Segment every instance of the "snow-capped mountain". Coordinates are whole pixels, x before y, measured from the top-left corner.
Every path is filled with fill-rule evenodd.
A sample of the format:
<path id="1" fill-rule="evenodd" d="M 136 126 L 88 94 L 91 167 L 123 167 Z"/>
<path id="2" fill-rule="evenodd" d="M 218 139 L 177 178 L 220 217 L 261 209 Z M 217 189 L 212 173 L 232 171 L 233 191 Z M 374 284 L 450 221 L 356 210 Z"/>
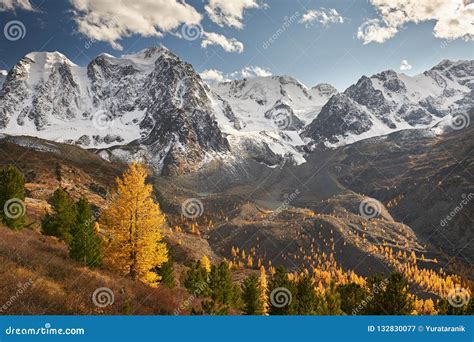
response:
<path id="1" fill-rule="evenodd" d="M 100 154 L 106 157 L 127 159 L 142 157 L 158 172 L 169 173 L 191 171 L 206 160 L 208 154 L 228 151 L 228 143 L 223 137 L 213 117 L 211 102 L 205 85 L 189 64 L 185 63 L 165 48 L 148 48 L 138 53 L 117 58 L 103 54 L 91 61 L 87 67 L 77 66 L 60 53 L 36 52 L 28 54 L 13 67 L 0 93 L 0 126 L 3 132 L 10 134 L 37 136 L 46 139 L 76 144 L 88 148 L 110 148 Z"/>
<path id="2" fill-rule="evenodd" d="M 323 84 L 308 88 L 289 76 L 258 77 L 210 85 L 205 84 L 191 66 L 163 47 L 154 47 L 118 58 L 107 54 L 101 54 L 84 67 L 78 66 L 58 52 L 34 52 L 25 56 L 9 71 L 0 93 L 0 132 L 13 135 L 28 135 L 95 149 L 103 158 L 128 160 L 143 159 L 158 173 L 166 174 L 183 173 L 196 170 L 213 158 L 223 158 L 234 161 L 250 157 L 273 168 L 287 163 L 300 164 L 305 162 L 305 153 L 316 146 L 323 148 L 339 146 L 404 129 L 437 127 L 433 132 L 440 133 L 447 117 L 466 112 L 474 106 L 474 61 L 444 61 L 425 73 L 412 77 L 389 70 L 369 77 L 364 76 L 341 94 L 331 85 Z"/>
<path id="3" fill-rule="evenodd" d="M 293 78 L 286 76 L 270 76 L 238 80 L 217 84 L 211 86 L 218 121 L 223 132 L 227 133 L 231 145 L 236 149 L 242 149 L 247 153 L 267 164 L 273 166 L 286 162 L 301 163 L 305 161 L 301 148 L 304 144 L 298 133 L 319 114 L 322 107 L 337 90 L 329 84 L 321 84 L 310 89 Z"/>
<path id="4" fill-rule="evenodd" d="M 0 88 L 1 88 L 5 80 L 8 73 L 6 70 L 0 70 Z"/>
<path id="5" fill-rule="evenodd" d="M 297 130 L 314 119 L 320 111 L 322 107 L 337 90 L 330 85 L 321 84 L 313 88 L 309 89 L 293 78 L 286 76 L 269 76 L 231 81 L 213 85 L 212 89 L 219 99 L 227 101 L 233 111 L 234 117 L 234 126 L 238 129 L 247 131 L 268 130 L 269 123 L 277 112 L 287 113 L 291 120 L 284 129 Z"/>
<path id="6" fill-rule="evenodd" d="M 466 114 L 470 108 L 474 107 L 474 61 L 462 61 L 454 62 L 445 60 L 428 71 L 412 77 L 389 70 L 369 77 L 364 76 L 360 78 L 358 82 L 347 89 L 342 94 L 337 94 L 324 106 L 316 119 L 304 129 L 303 136 L 311 139 L 310 145 L 323 144 L 327 147 L 343 145 L 367 138 L 386 134 L 404 129 L 423 128 L 433 127 L 445 117 Z"/>

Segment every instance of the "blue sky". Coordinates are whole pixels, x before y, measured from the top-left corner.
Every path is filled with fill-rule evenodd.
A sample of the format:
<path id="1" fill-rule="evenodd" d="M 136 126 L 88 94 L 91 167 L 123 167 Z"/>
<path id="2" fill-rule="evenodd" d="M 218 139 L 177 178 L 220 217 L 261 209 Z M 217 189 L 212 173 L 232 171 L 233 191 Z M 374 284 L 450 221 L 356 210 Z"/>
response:
<path id="1" fill-rule="evenodd" d="M 399 1 L 386 1 L 385 5 L 376 6 L 365 0 L 318 1 L 314 0 L 226 0 L 236 5 L 231 8 L 222 8 L 222 0 L 187 1 L 185 5 L 175 0 L 156 0 L 153 6 L 144 5 L 130 10 L 126 7 L 141 1 L 81 0 L 62 1 L 44 0 L 6 0 L 0 12 L 0 69 L 8 69 L 29 51 L 60 51 L 77 64 L 85 65 L 99 53 L 106 52 L 116 56 L 137 51 L 149 46 L 162 44 L 193 65 L 198 72 L 215 71 L 227 79 L 241 76 L 243 69 L 260 70 L 259 74 L 290 75 L 310 87 L 320 83 L 329 83 L 342 90 L 356 81 L 362 75 L 369 75 L 388 69 L 398 70 L 405 59 L 405 74 L 416 74 L 430 68 L 443 59 L 474 59 L 472 18 L 465 14 L 474 15 L 474 3 L 464 0 L 452 0 L 449 7 L 432 8 L 429 1 L 419 0 L 407 5 L 396 5 Z M 5 25 L 17 19 L 25 26 L 24 38 L 7 40 Z M 183 37 L 183 25 L 199 31 L 197 38 L 192 40 Z M 107 36 L 118 34 L 121 38 L 105 41 Z M 220 44 L 215 42 L 216 35 L 227 41 Z M 389 14 L 397 11 L 403 15 L 395 18 Z M 84 27 L 79 28 L 78 17 L 83 19 Z M 103 13 L 110 14 L 112 19 L 107 21 Z M 158 29 L 150 34 L 150 25 Z M 201 47 L 207 38 L 209 45 Z M 177 13 L 175 19 L 168 13 Z"/>

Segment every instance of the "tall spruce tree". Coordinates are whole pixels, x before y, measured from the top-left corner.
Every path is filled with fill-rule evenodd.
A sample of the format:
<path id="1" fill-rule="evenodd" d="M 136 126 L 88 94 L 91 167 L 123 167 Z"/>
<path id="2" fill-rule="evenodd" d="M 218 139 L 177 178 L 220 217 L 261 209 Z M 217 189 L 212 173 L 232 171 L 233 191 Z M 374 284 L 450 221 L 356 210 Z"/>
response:
<path id="1" fill-rule="evenodd" d="M 64 189 L 58 188 L 53 194 L 51 201 L 52 213 L 46 213 L 41 222 L 41 230 L 43 234 L 57 237 L 69 244 L 71 241 L 71 230 L 76 221 L 76 205 L 69 195 Z"/>
<path id="2" fill-rule="evenodd" d="M 161 283 L 171 288 L 175 287 L 175 282 L 174 271 L 173 262 L 170 256 L 169 255 L 168 260 L 168 261 L 164 263 L 159 267 L 156 269 L 156 273 L 160 276 L 161 280 Z"/>
<path id="3" fill-rule="evenodd" d="M 358 284 L 354 283 L 350 283 L 346 284 L 340 285 L 337 288 L 337 292 L 339 293 L 341 300 L 341 308 L 345 314 L 350 315 L 361 315 L 365 312 L 365 307 L 364 302 L 369 298 L 369 294 L 363 287 Z"/>
<path id="4" fill-rule="evenodd" d="M 23 174 L 15 167 L 10 165 L 0 171 L 0 214 L 2 222 L 11 229 L 18 230 L 24 226 L 25 220 L 25 180 Z"/>
<path id="5" fill-rule="evenodd" d="M 294 285 L 294 283 L 289 280 L 287 272 L 283 266 L 279 266 L 271 278 L 269 284 L 269 315 L 287 315 L 294 311 L 295 302 L 294 298 L 296 294 L 296 288 Z M 291 293 L 291 299 L 288 295 L 285 305 L 280 306 L 277 302 L 278 293 L 281 288 L 286 289 L 287 293 Z"/>
<path id="6" fill-rule="evenodd" d="M 343 315 L 344 313 L 341 308 L 341 297 L 333 282 L 330 287 L 325 290 L 322 294 L 318 295 L 318 301 L 317 308 L 315 313 L 318 315 Z"/>
<path id="7" fill-rule="evenodd" d="M 305 315 L 313 315 L 317 313 L 318 298 L 315 291 L 313 281 L 309 275 L 303 274 L 298 280 L 296 284 L 296 294 L 293 299 L 294 303 L 290 309 L 290 314 Z"/>
<path id="8" fill-rule="evenodd" d="M 102 261 L 101 248 L 101 240 L 96 231 L 95 223 L 95 219 L 89 203 L 85 198 L 81 198 L 76 205 L 76 219 L 70 230 L 71 239 L 69 243 L 69 252 L 71 257 L 89 267 L 95 267 L 100 266 Z"/>
<path id="9" fill-rule="evenodd" d="M 232 282 L 230 270 L 228 263 L 224 261 L 217 265 L 212 265 L 209 275 L 209 296 L 208 300 L 203 301 L 202 305 L 204 313 L 215 315 L 225 315 L 229 314 L 230 309 L 238 305 L 240 294 L 239 287 Z"/>
<path id="10" fill-rule="evenodd" d="M 407 281 L 400 272 L 393 272 L 386 280 L 381 276 L 377 276 L 373 277 L 368 280 L 369 290 L 372 294 L 373 298 L 367 307 L 365 314 L 374 315 L 408 315 L 412 313 L 414 305 L 414 299 L 409 291 L 409 285 Z"/>
<path id="11" fill-rule="evenodd" d="M 245 315 L 262 315 L 264 310 L 263 305 L 261 298 L 261 290 L 258 275 L 252 274 L 243 281 L 242 288 L 242 297 L 244 305 L 243 307 L 243 311 Z"/>
<path id="12" fill-rule="evenodd" d="M 186 272 L 183 280 L 183 284 L 188 291 L 195 296 L 202 297 L 206 297 L 209 293 L 209 289 L 208 285 L 209 281 L 209 275 L 205 268 L 202 266 L 200 261 L 192 264 Z"/>

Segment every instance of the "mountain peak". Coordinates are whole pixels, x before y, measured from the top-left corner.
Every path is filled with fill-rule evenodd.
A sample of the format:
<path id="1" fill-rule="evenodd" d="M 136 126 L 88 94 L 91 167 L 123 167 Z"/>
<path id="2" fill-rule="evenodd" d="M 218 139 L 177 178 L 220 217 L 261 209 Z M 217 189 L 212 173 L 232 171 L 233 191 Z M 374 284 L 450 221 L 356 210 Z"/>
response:
<path id="1" fill-rule="evenodd" d="M 138 59 L 143 61 L 147 61 L 153 62 L 160 57 L 164 55 L 165 55 L 176 58 L 178 57 L 169 50 L 163 46 L 152 46 L 143 49 L 135 53 L 124 55 L 123 54 L 122 58 L 135 60 Z"/>
<path id="2" fill-rule="evenodd" d="M 457 60 L 455 61 L 447 59 L 443 59 L 441 62 L 434 66 L 431 70 L 445 70 L 450 69 L 454 67 L 462 67 L 465 65 L 472 65 L 474 61 L 470 60 Z"/>
<path id="3" fill-rule="evenodd" d="M 44 51 L 38 51 L 34 52 L 31 52 L 27 54 L 24 58 L 28 58 L 36 63 L 42 64 L 46 64 L 65 63 L 72 65 L 76 65 L 71 61 L 66 57 L 66 56 L 61 53 L 57 51 L 50 52 Z"/>
<path id="4" fill-rule="evenodd" d="M 322 94 L 328 95 L 332 95 L 338 92 L 338 90 L 333 86 L 327 83 L 320 83 L 311 88 L 315 90 L 316 90 Z"/>

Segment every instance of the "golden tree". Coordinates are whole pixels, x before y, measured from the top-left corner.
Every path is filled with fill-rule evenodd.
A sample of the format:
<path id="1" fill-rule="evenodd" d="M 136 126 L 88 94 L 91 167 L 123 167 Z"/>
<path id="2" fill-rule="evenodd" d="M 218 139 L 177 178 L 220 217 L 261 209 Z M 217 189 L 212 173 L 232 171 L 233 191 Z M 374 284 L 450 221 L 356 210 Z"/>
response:
<path id="1" fill-rule="evenodd" d="M 161 231 L 165 223 L 165 218 L 158 205 L 152 198 L 152 185 L 144 183 L 149 172 L 142 164 L 132 163 L 122 177 L 116 179 L 117 187 L 110 204 L 102 213 L 100 223 L 111 235 L 111 241 L 106 253 L 106 257 L 110 265 L 122 274 L 130 277 L 134 280 L 139 280 L 154 285 L 161 279 L 153 270 L 169 260 L 166 246 L 162 241 Z"/>
<path id="2" fill-rule="evenodd" d="M 205 255 L 203 255 L 200 261 L 202 267 L 209 273 L 211 270 L 211 264 L 209 258 Z"/>
<path id="3" fill-rule="evenodd" d="M 268 315 L 268 310 L 269 306 L 268 301 L 268 285 L 266 273 L 264 266 L 261 266 L 260 269 L 259 281 L 260 289 L 260 300 L 262 304 L 262 315 Z"/>

